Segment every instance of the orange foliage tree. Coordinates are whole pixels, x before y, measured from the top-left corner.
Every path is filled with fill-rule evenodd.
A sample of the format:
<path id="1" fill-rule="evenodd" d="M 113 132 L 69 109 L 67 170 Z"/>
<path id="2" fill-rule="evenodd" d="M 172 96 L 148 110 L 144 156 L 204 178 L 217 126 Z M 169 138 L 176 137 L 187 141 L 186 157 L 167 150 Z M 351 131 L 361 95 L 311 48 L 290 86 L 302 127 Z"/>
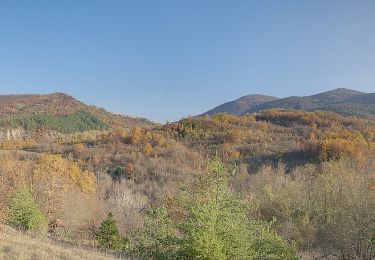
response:
<path id="1" fill-rule="evenodd" d="M 132 129 L 132 133 L 130 139 L 131 144 L 137 144 L 141 139 L 141 128 L 139 127 L 135 127 Z"/>

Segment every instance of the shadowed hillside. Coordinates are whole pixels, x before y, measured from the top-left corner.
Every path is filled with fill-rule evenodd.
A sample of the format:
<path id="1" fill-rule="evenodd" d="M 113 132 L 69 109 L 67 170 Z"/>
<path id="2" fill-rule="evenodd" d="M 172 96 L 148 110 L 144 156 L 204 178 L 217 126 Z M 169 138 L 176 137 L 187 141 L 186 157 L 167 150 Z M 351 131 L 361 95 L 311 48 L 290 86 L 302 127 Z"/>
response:
<path id="1" fill-rule="evenodd" d="M 224 113 L 224 112 L 237 115 L 243 114 L 245 112 L 258 105 L 263 104 L 270 101 L 277 100 L 278 98 L 270 96 L 261 95 L 253 94 L 255 95 L 250 95 L 244 96 L 236 100 L 225 103 L 206 112 L 202 115 L 212 115 L 218 113 Z"/>

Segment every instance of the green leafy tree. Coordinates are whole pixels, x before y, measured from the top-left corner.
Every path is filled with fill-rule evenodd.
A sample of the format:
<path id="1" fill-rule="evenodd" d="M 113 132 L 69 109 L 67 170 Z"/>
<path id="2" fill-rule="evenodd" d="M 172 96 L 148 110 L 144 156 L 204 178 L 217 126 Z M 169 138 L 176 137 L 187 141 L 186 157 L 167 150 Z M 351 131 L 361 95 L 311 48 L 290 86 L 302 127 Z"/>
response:
<path id="1" fill-rule="evenodd" d="M 109 213 L 107 218 L 102 222 L 96 235 L 96 239 L 101 246 L 112 250 L 120 251 L 124 250 L 127 246 L 128 242 L 128 240 L 121 236 L 118 230 L 116 221 L 114 218 L 112 213 Z"/>
<path id="2" fill-rule="evenodd" d="M 27 189 L 20 189 L 12 194 L 10 201 L 8 205 L 8 214 L 7 219 L 9 223 L 25 230 L 40 231 L 46 231 L 47 227 L 47 222 L 46 218 L 41 211 L 38 205 L 34 199 L 31 192 Z"/>

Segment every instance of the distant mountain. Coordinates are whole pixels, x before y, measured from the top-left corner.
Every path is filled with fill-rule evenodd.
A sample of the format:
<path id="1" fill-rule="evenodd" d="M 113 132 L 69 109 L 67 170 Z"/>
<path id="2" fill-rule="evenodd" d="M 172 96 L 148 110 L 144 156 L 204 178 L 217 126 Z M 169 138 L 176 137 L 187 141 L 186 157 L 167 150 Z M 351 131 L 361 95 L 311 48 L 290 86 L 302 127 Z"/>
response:
<path id="1" fill-rule="evenodd" d="M 267 109 L 276 108 L 291 110 L 298 110 L 311 111 L 318 110 L 331 111 L 345 115 L 354 115 L 368 117 L 375 117 L 375 94 L 371 93 L 365 93 L 353 90 L 342 88 L 333 90 L 311 96 L 297 97 L 289 97 L 261 104 L 251 108 L 247 112 L 256 112 Z"/>
<path id="2" fill-rule="evenodd" d="M 227 113 L 239 115 L 251 109 L 255 106 L 263 104 L 267 102 L 273 101 L 278 99 L 278 98 L 270 96 L 254 94 L 255 95 L 247 95 L 233 101 L 227 102 L 208 111 L 203 114 L 204 115 L 211 115 L 213 114 L 226 112 Z"/>
<path id="3" fill-rule="evenodd" d="M 62 132 L 76 132 L 94 129 L 100 129 L 120 127 L 128 128 L 137 125 L 147 126 L 154 124 L 145 119 L 113 114 L 103 109 L 93 106 L 89 106 L 64 93 L 55 93 L 44 95 L 0 95 L 0 127 L 21 127 L 27 130 L 46 129 L 56 130 Z"/>
<path id="4" fill-rule="evenodd" d="M 233 112 L 231 109 L 221 109 L 214 113 L 224 112 L 234 114 L 242 114 L 262 111 L 263 110 L 275 108 L 289 110 L 296 110 L 311 111 L 318 110 L 331 111 L 345 115 L 354 115 L 371 118 L 375 118 L 375 93 L 365 93 L 353 90 L 342 88 L 337 89 L 309 96 L 293 96 L 285 98 L 271 100 L 250 106 L 249 108 L 238 113 Z M 231 108 L 224 105 L 232 103 L 229 102 L 218 107 L 225 108 Z M 207 112 L 214 111 L 214 109 Z"/>

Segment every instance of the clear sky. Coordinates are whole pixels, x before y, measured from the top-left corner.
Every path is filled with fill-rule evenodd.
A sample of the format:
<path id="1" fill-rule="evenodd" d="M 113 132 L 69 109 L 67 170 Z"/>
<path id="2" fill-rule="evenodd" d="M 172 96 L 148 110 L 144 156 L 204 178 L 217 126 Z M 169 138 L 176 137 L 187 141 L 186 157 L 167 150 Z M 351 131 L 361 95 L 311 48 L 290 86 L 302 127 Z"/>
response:
<path id="1" fill-rule="evenodd" d="M 89 104 L 94 104 L 113 112 L 146 117 L 156 121 L 176 120 L 184 116 L 198 114 L 224 102 L 248 94 L 259 93 L 283 97 L 293 95 L 307 95 L 340 87 L 350 88 L 368 92 L 375 92 L 375 0 L 297 0 L 293 1 L 283 0 L 214 0 L 151 0 L 147 1 L 137 0 L 101 0 L 44 1 L 32 0 L 1 0 L 0 5 L 0 92 L 4 94 L 65 92 Z"/>

